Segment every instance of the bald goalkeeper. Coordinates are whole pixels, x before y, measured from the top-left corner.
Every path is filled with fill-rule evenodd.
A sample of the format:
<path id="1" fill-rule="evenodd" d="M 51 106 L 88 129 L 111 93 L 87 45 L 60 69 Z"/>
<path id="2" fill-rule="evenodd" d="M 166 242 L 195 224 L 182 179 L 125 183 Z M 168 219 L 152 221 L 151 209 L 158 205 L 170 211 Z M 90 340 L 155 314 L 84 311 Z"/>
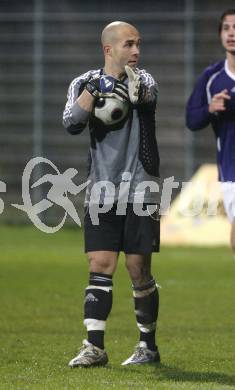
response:
<path id="1" fill-rule="evenodd" d="M 63 124 L 70 133 L 76 135 L 80 133 L 88 126 L 90 134 L 88 177 L 90 183 L 87 188 L 85 200 L 84 234 L 85 250 L 88 259 L 89 275 L 88 285 L 85 291 L 84 308 L 84 324 L 87 330 L 87 337 L 77 355 L 69 363 L 69 367 L 90 367 L 108 364 L 108 357 L 104 343 L 106 323 L 112 307 L 112 278 L 117 266 L 120 251 L 125 253 L 126 265 L 132 284 L 133 295 L 137 326 L 139 330 L 139 341 L 132 355 L 121 364 L 126 365 L 152 363 L 161 361 L 156 341 L 156 326 L 158 314 L 159 298 L 157 286 L 151 271 L 152 252 L 159 252 L 160 238 L 160 223 L 157 211 L 158 203 L 159 157 L 155 131 L 155 113 L 157 98 L 157 86 L 152 76 L 144 70 L 137 67 L 140 53 L 140 34 L 134 26 L 124 22 L 117 21 L 105 26 L 101 38 L 104 56 L 104 67 L 82 74 L 71 82 L 68 92 L 68 98 L 63 115 Z M 126 116 L 113 124 L 100 123 L 94 115 L 94 107 L 100 97 L 109 97 L 111 96 L 129 106 Z M 101 194 L 94 202 L 94 189 L 100 181 L 112 183 L 116 195 L 111 200 L 107 192 Z M 120 185 L 127 182 L 128 193 L 126 206 L 120 209 Z M 95 203 L 100 209 L 99 224 L 94 224 L 91 215 L 91 206 Z M 130 324 L 125 322 L 126 338 L 130 333 Z M 151 189 L 145 186 L 151 181 Z M 104 208 L 111 202 L 109 208 Z"/>

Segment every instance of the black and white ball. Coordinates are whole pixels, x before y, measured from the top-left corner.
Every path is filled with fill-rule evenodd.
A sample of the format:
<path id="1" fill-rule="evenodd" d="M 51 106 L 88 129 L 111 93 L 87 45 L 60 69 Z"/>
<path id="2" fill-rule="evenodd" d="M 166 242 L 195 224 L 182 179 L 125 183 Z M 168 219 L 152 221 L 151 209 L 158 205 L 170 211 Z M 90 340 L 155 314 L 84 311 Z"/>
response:
<path id="1" fill-rule="evenodd" d="M 108 97 L 106 98 L 100 98 L 97 100 L 95 105 L 93 115 L 94 113 L 95 118 L 99 119 L 104 125 L 113 125 L 118 123 L 125 119 L 128 114 L 129 108 L 129 103 L 126 101 L 122 101 L 116 98 L 112 97 Z"/>

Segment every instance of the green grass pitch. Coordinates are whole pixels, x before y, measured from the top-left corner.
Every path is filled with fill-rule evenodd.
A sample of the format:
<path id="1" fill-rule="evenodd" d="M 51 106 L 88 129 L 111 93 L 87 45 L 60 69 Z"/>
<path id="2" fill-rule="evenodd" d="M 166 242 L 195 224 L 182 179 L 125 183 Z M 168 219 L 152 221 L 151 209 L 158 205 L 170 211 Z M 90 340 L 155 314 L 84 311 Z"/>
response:
<path id="1" fill-rule="evenodd" d="M 153 262 L 153 273 L 160 285 L 160 309 L 158 327 L 158 343 L 163 361 L 160 366 L 141 366 L 123 367 L 119 364 L 131 354 L 138 338 L 133 309 L 131 286 L 124 264 L 124 257 L 120 257 L 118 270 L 114 278 L 114 300 L 112 312 L 107 325 L 106 346 L 110 361 L 107 368 L 81 369 L 69 369 L 67 363 L 76 353 L 86 335 L 83 325 L 83 315 L 82 308 L 84 289 L 87 284 L 87 267 L 83 249 L 82 231 L 78 229 L 65 229 L 53 235 L 44 234 L 31 227 L 20 227 L 0 226 L 0 389 L 34 390 L 133 389 L 144 390 L 148 389 L 167 390 L 215 390 L 235 389 L 235 260 L 229 248 L 177 248 L 163 247 L 160 254 L 154 255 Z"/>

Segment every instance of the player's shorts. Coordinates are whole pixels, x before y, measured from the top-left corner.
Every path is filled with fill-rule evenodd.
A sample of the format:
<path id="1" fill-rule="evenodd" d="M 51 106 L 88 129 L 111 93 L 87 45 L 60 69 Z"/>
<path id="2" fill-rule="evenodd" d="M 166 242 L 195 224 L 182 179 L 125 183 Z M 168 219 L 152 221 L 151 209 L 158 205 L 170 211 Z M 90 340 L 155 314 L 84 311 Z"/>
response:
<path id="1" fill-rule="evenodd" d="M 222 182 L 221 185 L 222 185 L 222 189 L 224 206 L 226 213 L 231 224 L 232 223 L 233 223 L 235 216 L 235 183 L 233 182 Z"/>
<path id="2" fill-rule="evenodd" d="M 88 207 L 85 208 L 84 226 L 85 248 L 85 252 L 96 251 L 109 251 L 118 252 L 122 251 L 127 254 L 149 254 L 153 252 L 159 252 L 160 244 L 160 219 L 157 212 L 151 215 L 141 216 L 136 215 L 133 210 L 133 204 L 127 203 L 126 215 L 116 215 L 116 203 L 109 212 L 99 214 L 99 225 L 92 224 L 92 223 Z M 142 209 L 147 210 L 148 205 L 144 204 Z"/>

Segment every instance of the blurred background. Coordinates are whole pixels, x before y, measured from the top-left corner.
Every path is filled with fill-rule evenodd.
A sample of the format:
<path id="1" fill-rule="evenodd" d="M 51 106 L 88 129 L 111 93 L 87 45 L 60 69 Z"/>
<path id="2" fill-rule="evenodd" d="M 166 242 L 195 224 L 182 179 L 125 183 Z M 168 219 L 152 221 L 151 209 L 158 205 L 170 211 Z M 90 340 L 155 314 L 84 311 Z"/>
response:
<path id="1" fill-rule="evenodd" d="M 122 20 L 134 24 L 142 34 L 142 47 L 140 67 L 147 69 L 159 83 L 159 103 L 156 115 L 157 125 L 157 136 L 160 152 L 162 178 L 174 176 L 177 181 L 188 180 L 201 164 L 215 162 L 215 141 L 210 127 L 195 137 L 185 126 L 184 113 L 185 103 L 199 74 L 204 67 L 223 58 L 223 52 L 218 35 L 218 24 L 220 16 L 224 10 L 234 7 L 234 0 L 177 0 L 171 1 L 151 0 L 119 1 L 41 0 L 0 0 L 0 180 L 7 184 L 7 194 L 0 194 L 5 204 L 4 212 L 0 216 L 0 222 L 15 223 L 29 221 L 27 215 L 12 207 L 10 203 L 22 203 L 21 194 L 21 184 L 22 174 L 27 163 L 32 157 L 42 156 L 51 160 L 61 172 L 70 167 L 76 168 L 79 173 L 79 181 L 84 181 L 86 177 L 87 152 L 89 143 L 89 135 L 87 130 L 79 136 L 72 136 L 66 133 L 61 124 L 68 86 L 71 80 L 87 70 L 102 67 L 103 59 L 99 35 L 106 24 L 115 20 Z M 45 215 L 49 220 L 60 218 L 59 209 Z M 40 174 L 49 169 L 41 166 Z M 81 203 L 80 197 L 76 202 Z"/>

